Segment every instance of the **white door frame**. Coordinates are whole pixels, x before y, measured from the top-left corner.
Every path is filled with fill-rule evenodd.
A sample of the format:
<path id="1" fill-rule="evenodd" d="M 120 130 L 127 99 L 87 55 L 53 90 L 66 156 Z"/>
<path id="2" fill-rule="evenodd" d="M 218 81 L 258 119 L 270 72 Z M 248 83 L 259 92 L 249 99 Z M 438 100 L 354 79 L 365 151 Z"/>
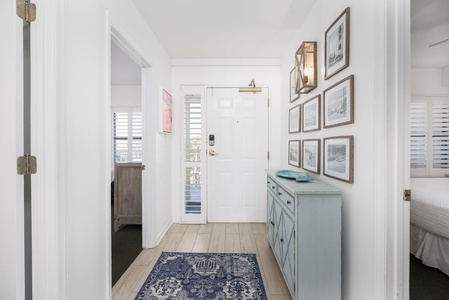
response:
<path id="1" fill-rule="evenodd" d="M 143 127 L 142 145 L 143 149 L 142 158 L 142 164 L 146 165 L 146 169 L 142 173 L 142 242 L 143 248 L 150 248 L 156 246 L 156 219 L 155 210 L 156 200 L 155 189 L 156 191 L 154 170 L 156 165 L 155 158 L 156 149 L 155 132 L 157 132 L 156 120 L 158 116 L 156 106 L 151 99 L 152 94 L 154 89 L 151 85 L 153 72 L 149 59 L 144 56 L 137 46 L 129 42 L 131 39 L 130 35 L 116 24 L 108 17 L 109 37 L 132 59 L 140 66 L 142 71 L 141 90 L 141 103 Z M 109 57 L 107 67 L 108 67 L 107 74 L 111 74 L 110 46 L 111 40 L 109 40 L 107 53 Z M 108 111 L 111 111 L 110 90 L 110 84 L 107 92 L 108 98 Z M 112 145 L 112 139 L 111 130 L 106 134 L 109 138 L 109 145 Z M 110 118 L 111 114 L 109 114 L 109 124 L 108 128 L 110 128 Z M 109 153 L 108 158 L 110 162 L 111 153 Z"/>
<path id="2" fill-rule="evenodd" d="M 379 128 L 376 139 L 381 145 L 386 142 L 385 147 L 381 146 L 380 153 L 376 154 L 384 163 L 384 172 L 375 175 L 384 177 L 384 179 L 377 177 L 378 181 L 379 193 L 376 198 L 376 215 L 375 262 L 376 278 L 384 278 L 384 281 L 376 281 L 375 289 L 378 294 L 377 299 L 409 299 L 409 238 L 410 218 L 409 203 L 403 201 L 403 190 L 409 187 L 410 176 L 409 117 L 411 79 L 410 36 L 410 0 L 390 0 L 374 4 L 378 18 L 375 25 L 380 25 L 376 29 L 381 44 L 374 46 L 380 51 L 376 54 L 382 64 L 376 67 L 375 80 L 380 84 L 375 84 L 377 99 L 384 99 L 377 109 L 382 109 L 375 116 L 383 116 L 379 121 Z M 380 253 L 381 249 L 385 249 L 385 253 Z"/>

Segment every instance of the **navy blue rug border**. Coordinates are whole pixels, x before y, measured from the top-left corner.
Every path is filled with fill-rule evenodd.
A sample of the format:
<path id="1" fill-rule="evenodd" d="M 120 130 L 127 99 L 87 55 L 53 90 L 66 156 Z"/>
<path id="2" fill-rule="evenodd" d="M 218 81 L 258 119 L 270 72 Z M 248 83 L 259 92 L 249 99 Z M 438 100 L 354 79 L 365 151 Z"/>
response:
<path id="1" fill-rule="evenodd" d="M 134 300 L 148 300 L 145 298 L 141 298 L 142 295 L 151 285 L 152 280 L 155 278 L 155 274 L 161 266 L 161 262 L 167 257 L 176 255 L 199 256 L 209 255 L 222 257 L 227 256 L 233 256 L 246 257 L 250 260 L 254 262 L 253 270 L 255 279 L 257 279 L 258 286 L 257 287 L 257 293 L 258 297 L 253 300 L 268 300 L 264 285 L 256 253 L 218 253 L 196 252 L 162 252 L 156 262 L 150 273 L 143 284 L 136 296 Z M 166 299 L 172 299 L 171 297 Z"/>

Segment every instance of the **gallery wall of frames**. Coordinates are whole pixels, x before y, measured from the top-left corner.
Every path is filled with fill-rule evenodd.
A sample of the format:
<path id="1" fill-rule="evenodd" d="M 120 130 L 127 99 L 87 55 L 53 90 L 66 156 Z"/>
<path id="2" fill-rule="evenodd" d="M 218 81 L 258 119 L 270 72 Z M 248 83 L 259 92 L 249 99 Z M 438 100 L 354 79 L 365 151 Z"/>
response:
<path id="1" fill-rule="evenodd" d="M 288 143 L 288 164 L 312 173 L 320 174 L 349 183 L 354 183 L 354 136 L 349 134 L 346 125 L 354 123 L 354 76 L 343 72 L 349 65 L 350 57 L 350 10 L 348 6 L 333 22 L 324 33 L 324 45 L 320 45 L 313 41 L 305 41 L 301 43 L 295 54 L 295 64 L 290 73 L 290 85 L 289 96 L 290 106 L 288 120 L 288 130 L 290 137 Z M 324 79 L 318 87 L 317 69 L 317 49 L 324 46 Z M 321 139 L 314 138 L 314 132 L 340 126 L 339 135 L 325 137 Z M 320 94 L 308 97 L 308 93 L 316 88 Z M 328 84 L 331 77 L 340 77 L 335 84 Z"/>

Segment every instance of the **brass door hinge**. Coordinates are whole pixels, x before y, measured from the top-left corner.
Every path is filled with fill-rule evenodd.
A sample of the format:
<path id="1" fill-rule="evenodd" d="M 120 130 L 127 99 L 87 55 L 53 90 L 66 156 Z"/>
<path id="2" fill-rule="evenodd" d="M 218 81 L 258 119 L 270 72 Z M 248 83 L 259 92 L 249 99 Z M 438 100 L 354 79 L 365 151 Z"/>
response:
<path id="1" fill-rule="evenodd" d="M 36 5 L 32 3 L 28 2 L 24 0 L 16 0 L 16 14 L 23 20 L 27 22 L 32 22 L 36 20 Z"/>
<path id="2" fill-rule="evenodd" d="M 17 174 L 19 175 L 23 175 L 36 174 L 37 172 L 37 161 L 36 157 L 32 156 L 28 155 L 18 157 L 17 160 Z"/>
<path id="3" fill-rule="evenodd" d="M 270 106 L 270 100 L 269 97 L 267 103 L 268 101 L 268 109 Z"/>
<path id="4" fill-rule="evenodd" d="M 270 152 L 268 152 L 268 160 L 270 160 Z"/>
<path id="5" fill-rule="evenodd" d="M 406 189 L 405 191 L 404 189 L 404 201 L 409 201 L 407 202 L 411 201 L 411 191 L 410 189 Z"/>

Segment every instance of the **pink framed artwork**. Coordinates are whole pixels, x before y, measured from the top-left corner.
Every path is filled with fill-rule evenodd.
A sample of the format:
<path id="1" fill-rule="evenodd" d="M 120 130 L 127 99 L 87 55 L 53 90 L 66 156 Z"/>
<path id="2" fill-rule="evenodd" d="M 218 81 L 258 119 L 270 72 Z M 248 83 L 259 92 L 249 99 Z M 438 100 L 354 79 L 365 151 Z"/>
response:
<path id="1" fill-rule="evenodd" d="M 162 89 L 162 132 L 167 133 L 171 133 L 172 131 L 172 96 L 164 89 Z"/>

